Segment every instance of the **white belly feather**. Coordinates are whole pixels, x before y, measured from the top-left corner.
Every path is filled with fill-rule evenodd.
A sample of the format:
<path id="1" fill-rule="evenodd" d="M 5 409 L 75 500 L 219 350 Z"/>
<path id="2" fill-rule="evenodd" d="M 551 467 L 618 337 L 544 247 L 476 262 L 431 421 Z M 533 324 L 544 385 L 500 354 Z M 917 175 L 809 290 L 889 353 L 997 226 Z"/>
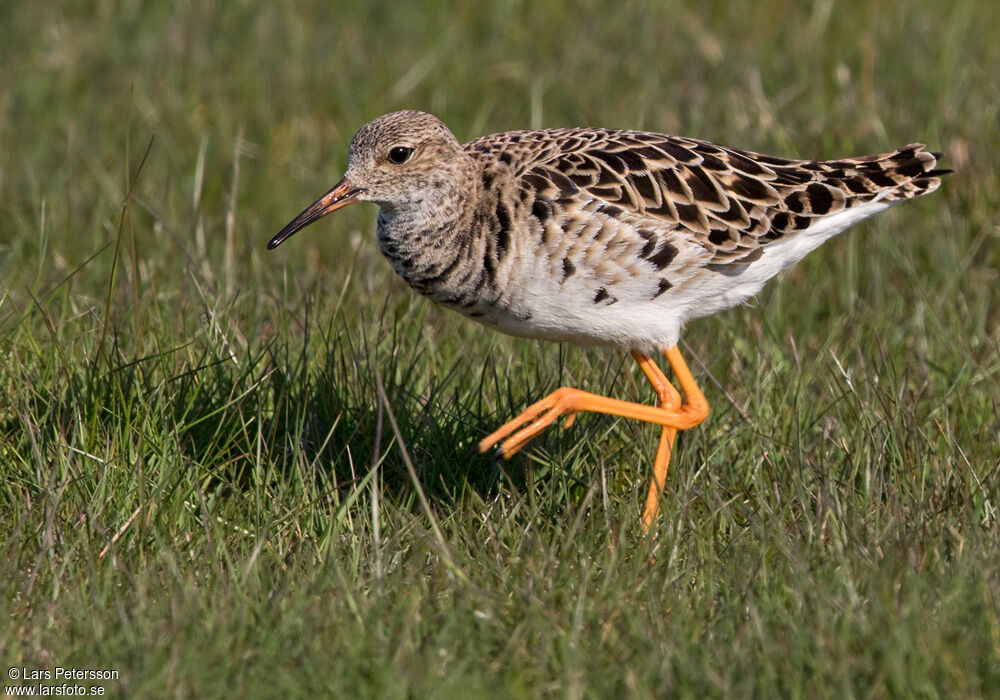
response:
<path id="1" fill-rule="evenodd" d="M 610 285 L 607 290 L 617 300 L 613 303 L 594 303 L 595 283 L 583 277 L 560 284 L 540 266 L 525 286 L 518 300 L 522 314 L 501 316 L 485 324 L 508 334 L 588 345 L 601 345 L 652 353 L 677 344 L 681 330 L 687 321 L 718 312 L 739 304 L 755 295 L 769 279 L 796 262 L 830 238 L 859 222 L 885 210 L 896 203 L 877 199 L 825 217 L 790 238 L 765 245 L 761 256 L 736 275 L 701 269 L 658 298 L 650 299 L 648 279 Z"/>

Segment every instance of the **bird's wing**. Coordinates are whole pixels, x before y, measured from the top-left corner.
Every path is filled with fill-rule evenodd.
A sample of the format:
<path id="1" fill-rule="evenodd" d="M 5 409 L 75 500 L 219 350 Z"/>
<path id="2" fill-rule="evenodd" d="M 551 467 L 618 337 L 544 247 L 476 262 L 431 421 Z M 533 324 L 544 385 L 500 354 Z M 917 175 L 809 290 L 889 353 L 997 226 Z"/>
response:
<path id="1" fill-rule="evenodd" d="M 701 247 L 705 252 L 704 264 L 714 266 L 744 265 L 759 258 L 767 244 L 796 235 L 821 218 L 875 199 L 890 201 L 905 199 L 935 190 L 944 171 L 933 170 L 940 154 L 927 152 L 922 144 L 912 144 L 889 153 L 832 161 L 791 160 L 730 148 L 703 141 L 644 132 L 597 129 L 558 129 L 538 132 L 510 132 L 483 138 L 479 147 L 508 154 L 507 160 L 519 173 L 520 185 L 544 203 L 591 198 L 607 216 L 644 217 L 663 244 Z M 652 254 L 662 249 L 658 240 Z"/>

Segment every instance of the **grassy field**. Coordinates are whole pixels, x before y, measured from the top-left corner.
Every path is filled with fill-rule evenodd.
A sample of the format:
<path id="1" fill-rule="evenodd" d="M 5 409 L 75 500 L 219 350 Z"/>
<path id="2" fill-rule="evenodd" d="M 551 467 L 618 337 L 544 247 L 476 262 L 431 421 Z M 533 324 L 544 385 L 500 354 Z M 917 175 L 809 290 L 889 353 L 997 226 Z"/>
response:
<path id="1" fill-rule="evenodd" d="M 218 3 L 91 0 L 83 3 L 0 3 L 0 634 L 3 670 L 65 667 L 116 670 L 120 678 L 96 683 L 112 696 L 600 697 L 719 696 L 851 697 L 1000 695 L 1000 293 L 1000 17 L 986 0 L 682 2 L 478 3 Z M 414 296 L 381 258 L 374 241 L 374 207 L 351 207 L 268 254 L 266 240 L 341 175 L 353 131 L 376 115 L 405 106 L 433 111 L 464 141 L 482 133 L 529 126 L 604 125 L 673 132 L 783 155 L 833 158 L 926 141 L 956 169 L 936 194 L 895 209 L 831 242 L 767 287 L 754 304 L 689 326 L 685 350 L 714 410 L 706 424 L 681 435 L 656 533 L 645 538 L 637 523 L 658 429 L 604 416 L 583 416 L 571 429 L 554 428 L 508 464 L 469 454 L 477 439 L 561 382 L 638 401 L 652 400 L 635 364 L 616 354 L 502 337 Z"/>

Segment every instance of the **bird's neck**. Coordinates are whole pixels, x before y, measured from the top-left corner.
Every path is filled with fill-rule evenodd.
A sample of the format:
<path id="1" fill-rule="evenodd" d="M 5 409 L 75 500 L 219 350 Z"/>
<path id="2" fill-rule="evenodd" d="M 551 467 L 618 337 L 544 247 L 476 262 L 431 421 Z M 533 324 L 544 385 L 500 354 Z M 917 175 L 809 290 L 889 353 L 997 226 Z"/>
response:
<path id="1" fill-rule="evenodd" d="M 455 240 L 467 234 L 473 215 L 473 207 L 469 201 L 442 193 L 433 193 L 437 195 L 424 200 L 394 205 L 383 204 L 380 208 L 377 229 L 379 246 L 382 252 L 397 271 L 406 278 L 408 270 L 425 267 L 434 262 L 436 250 L 454 244 Z"/>
<path id="2" fill-rule="evenodd" d="M 464 177 L 442 181 L 439 186 L 424 189 L 420 200 L 392 205 L 382 204 L 378 218 L 378 240 L 381 251 L 396 271 L 417 291 L 445 304 L 453 305 L 483 264 L 482 242 L 485 232 L 481 203 L 483 186 L 478 175 L 468 174 Z"/>

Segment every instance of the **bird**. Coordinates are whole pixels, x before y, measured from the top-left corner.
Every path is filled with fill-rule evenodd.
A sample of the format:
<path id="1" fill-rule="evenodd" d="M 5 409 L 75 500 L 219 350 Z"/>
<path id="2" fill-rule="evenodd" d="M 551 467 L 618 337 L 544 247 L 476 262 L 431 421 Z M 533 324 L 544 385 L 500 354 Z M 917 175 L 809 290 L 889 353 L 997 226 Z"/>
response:
<path id="1" fill-rule="evenodd" d="M 317 219 L 357 201 L 378 205 L 376 233 L 382 255 L 413 290 L 492 329 L 515 336 L 610 348 L 631 354 L 655 391 L 656 405 L 634 403 L 562 386 L 477 443 L 480 453 L 494 449 L 507 460 L 562 415 L 568 427 L 580 411 L 598 412 L 657 424 L 661 431 L 640 523 L 645 531 L 657 517 L 677 431 L 690 429 L 707 419 L 710 407 L 677 346 L 686 322 L 731 308 L 755 296 L 768 280 L 843 230 L 898 203 L 936 191 L 946 170 L 935 168 L 941 156 L 916 143 L 886 153 L 834 160 L 801 160 L 772 156 L 695 139 L 635 130 L 596 128 L 561 128 L 494 133 L 461 143 L 440 119 L 419 110 L 388 112 L 361 127 L 350 142 L 348 167 L 342 179 L 271 238 L 266 247 L 271 250 Z M 663 353 L 677 382 L 676 389 L 652 357 Z"/>

